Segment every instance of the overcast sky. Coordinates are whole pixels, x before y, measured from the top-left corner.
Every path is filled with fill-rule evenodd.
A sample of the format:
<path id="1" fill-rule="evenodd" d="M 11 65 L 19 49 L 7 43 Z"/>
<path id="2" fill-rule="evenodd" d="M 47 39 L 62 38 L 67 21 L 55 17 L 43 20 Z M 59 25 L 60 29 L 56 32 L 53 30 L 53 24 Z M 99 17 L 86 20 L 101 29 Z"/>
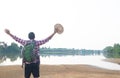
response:
<path id="1" fill-rule="evenodd" d="M 107 46 L 113 46 L 115 42 L 116 43 L 120 43 L 120 0 L 1 0 L 0 3 L 0 41 L 3 41 L 7 43 L 15 42 L 14 40 L 4 33 L 4 29 L 7 28 L 11 31 L 11 33 L 23 39 L 28 39 L 28 34 L 31 30 L 32 31 L 36 34 L 36 39 L 39 40 L 43 39 L 47 37 L 52 34 L 54 29 L 54 25 L 57 23 L 61 23 L 64 27 L 64 31 L 62 35 L 56 34 L 50 41 L 44 45 L 40 46 L 43 47 L 63 48 L 68 48 L 87 49 L 103 49 Z"/>

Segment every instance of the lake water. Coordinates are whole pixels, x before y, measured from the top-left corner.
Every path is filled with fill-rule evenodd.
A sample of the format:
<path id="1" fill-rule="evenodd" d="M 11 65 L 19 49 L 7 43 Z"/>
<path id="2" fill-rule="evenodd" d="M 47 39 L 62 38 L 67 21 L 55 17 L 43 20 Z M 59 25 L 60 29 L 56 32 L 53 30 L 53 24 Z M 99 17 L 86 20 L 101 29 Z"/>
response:
<path id="1" fill-rule="evenodd" d="M 65 65 L 63 64 L 70 65 L 83 64 L 90 65 L 106 69 L 113 70 L 120 70 L 120 65 L 113 63 L 103 61 L 104 58 L 105 60 L 105 57 L 101 55 L 102 56 L 82 56 L 78 55 L 76 56 L 52 56 L 40 57 L 41 59 L 41 64 L 52 65 Z M 6 61 L 2 62 L 0 65 L 0 66 L 7 65 L 21 65 L 22 61 L 20 60 L 23 60 L 19 58 L 15 61 L 11 62 L 10 59 L 6 59 Z"/>

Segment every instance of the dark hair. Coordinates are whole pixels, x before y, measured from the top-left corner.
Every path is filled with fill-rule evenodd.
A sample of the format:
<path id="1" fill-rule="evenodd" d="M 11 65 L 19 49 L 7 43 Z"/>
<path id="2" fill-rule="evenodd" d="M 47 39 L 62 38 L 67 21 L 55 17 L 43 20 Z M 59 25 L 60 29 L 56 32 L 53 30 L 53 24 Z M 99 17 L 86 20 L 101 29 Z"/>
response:
<path id="1" fill-rule="evenodd" d="M 32 32 L 31 31 L 28 35 L 29 39 L 34 39 L 35 38 L 35 34 Z"/>

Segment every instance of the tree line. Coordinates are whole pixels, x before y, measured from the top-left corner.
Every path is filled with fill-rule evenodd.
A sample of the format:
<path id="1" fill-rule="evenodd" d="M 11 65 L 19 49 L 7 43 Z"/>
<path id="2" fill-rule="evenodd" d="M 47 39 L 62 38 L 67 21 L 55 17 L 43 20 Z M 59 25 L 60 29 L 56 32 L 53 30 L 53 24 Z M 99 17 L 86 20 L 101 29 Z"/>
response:
<path id="1" fill-rule="evenodd" d="M 54 56 L 58 56 L 73 55 L 85 55 L 83 56 L 88 55 L 101 55 L 103 53 L 102 50 L 91 50 L 81 49 L 77 49 L 71 48 L 73 49 L 63 48 L 51 48 L 43 47 L 41 48 L 40 49 L 40 56 L 44 57 L 53 55 Z M 5 61 L 7 57 L 8 58 L 12 61 L 15 61 L 19 56 L 21 59 L 21 50 L 23 47 L 24 46 L 19 46 L 15 43 L 14 42 L 9 45 L 8 45 L 4 42 L 0 42 L 0 62 L 4 61 L 4 59 Z"/>
<path id="2" fill-rule="evenodd" d="M 77 49 L 71 48 L 73 49 L 63 48 L 46 48 L 44 47 L 40 49 L 40 52 L 41 56 L 44 56 L 57 55 L 61 56 L 65 55 L 63 56 L 68 55 L 84 55 L 82 56 L 91 55 L 100 55 L 104 52 L 101 50 L 91 50 L 81 49 Z"/>
<path id="3" fill-rule="evenodd" d="M 40 48 L 40 55 L 43 56 L 57 55 L 61 56 L 66 55 L 99 55 L 103 54 L 105 57 L 112 58 L 110 57 L 115 58 L 120 58 L 120 44 L 116 43 L 118 44 L 114 44 L 113 46 L 108 46 L 106 47 L 102 50 L 91 50 L 81 49 L 77 49 L 71 48 L 73 49 L 63 48 L 50 48 L 44 47 Z M 23 46 L 19 46 L 15 43 L 10 43 L 12 44 L 8 45 L 4 42 L 0 42 L 0 59 L 1 59 L 5 57 L 10 58 L 14 57 L 14 58 L 10 60 L 16 60 L 14 59 L 21 56 L 21 50 Z"/>
<path id="4" fill-rule="evenodd" d="M 103 49 L 104 55 L 105 57 L 110 58 L 120 58 L 120 44 L 117 43 L 112 46 L 108 46 Z"/>
<path id="5" fill-rule="evenodd" d="M 40 56 L 44 57 L 53 55 L 54 56 L 59 56 L 74 55 L 84 55 L 82 56 L 91 55 L 103 55 L 108 58 L 120 58 L 120 44 L 116 43 L 118 44 L 114 44 L 113 46 L 108 46 L 106 47 L 102 50 L 91 50 L 81 49 L 77 49 L 71 48 L 73 49 L 63 48 L 50 48 L 44 47 L 40 48 Z M 0 42 L 0 62 L 4 61 L 5 60 L 7 59 L 5 58 L 10 58 L 11 61 L 15 61 L 19 56 L 21 59 L 21 50 L 23 47 L 24 46 L 19 46 L 15 43 L 10 43 L 12 44 L 8 45 L 4 42 Z"/>

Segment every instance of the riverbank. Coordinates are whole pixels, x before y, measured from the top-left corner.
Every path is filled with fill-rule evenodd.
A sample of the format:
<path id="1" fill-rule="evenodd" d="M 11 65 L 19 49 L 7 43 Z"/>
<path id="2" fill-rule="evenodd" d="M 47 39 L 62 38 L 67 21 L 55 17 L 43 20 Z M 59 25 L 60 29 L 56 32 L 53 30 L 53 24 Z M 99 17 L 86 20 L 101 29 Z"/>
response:
<path id="1" fill-rule="evenodd" d="M 110 70 L 103 69 L 96 67 L 88 65 L 41 65 L 40 68 L 41 66 L 40 72 L 41 70 L 41 77 L 39 78 L 118 78 L 120 77 L 119 74 L 120 76 L 120 71 Z M 14 65 L 10 66 L 0 66 L 0 78 L 24 78 L 24 72 L 20 65 Z M 32 75 L 31 78 L 33 78 Z"/>
<path id="2" fill-rule="evenodd" d="M 120 64 L 120 58 L 108 58 L 103 60 L 106 61 L 114 63 Z"/>

